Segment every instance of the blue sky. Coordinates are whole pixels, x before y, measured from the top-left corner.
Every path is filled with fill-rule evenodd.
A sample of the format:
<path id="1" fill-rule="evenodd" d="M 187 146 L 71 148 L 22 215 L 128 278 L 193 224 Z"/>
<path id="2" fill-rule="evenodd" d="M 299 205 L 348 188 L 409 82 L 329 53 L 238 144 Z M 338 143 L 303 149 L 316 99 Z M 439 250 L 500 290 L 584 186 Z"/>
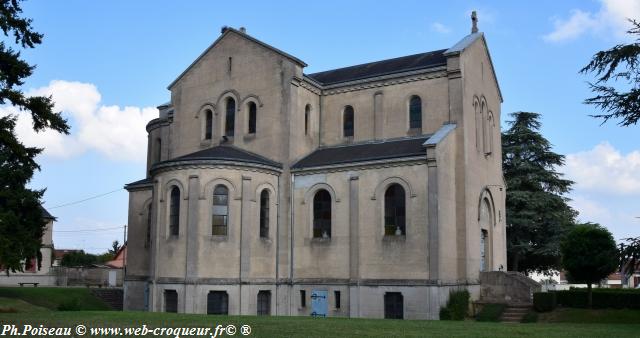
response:
<path id="1" fill-rule="evenodd" d="M 249 34 L 305 61 L 307 73 L 449 47 L 470 32 L 470 10 L 478 10 L 480 31 L 485 32 L 504 98 L 502 109 L 502 129 L 509 119 L 508 113 L 522 110 L 542 113 L 543 133 L 554 145 L 555 151 L 567 155 L 567 167 L 560 169 L 577 183 L 569 196 L 581 214 L 580 220 L 599 222 L 609 228 L 617 238 L 640 235 L 640 212 L 636 209 L 640 196 L 640 126 L 620 127 L 613 123 L 603 124 L 587 115 L 598 112 L 581 103 L 590 93 L 586 84 L 590 78 L 577 73 L 595 52 L 629 40 L 624 34 L 627 16 L 640 18 L 640 2 L 633 0 L 594 0 L 590 1 L 536 1 L 527 6 L 515 1 L 450 1 L 444 2 L 404 1 L 243 2 L 239 3 L 204 1 L 181 2 L 173 1 L 27 1 L 23 6 L 25 15 L 34 19 L 33 28 L 45 34 L 43 45 L 22 53 L 28 61 L 38 65 L 34 75 L 25 82 L 24 89 L 32 94 L 52 94 L 72 126 L 72 136 L 64 137 L 50 133 L 35 135 L 29 132 L 25 120 L 18 132 L 27 144 L 48 147 L 39 159 L 42 169 L 33 180 L 32 187 L 47 187 L 44 204 L 58 219 L 53 233 L 56 248 L 82 248 L 91 252 L 104 252 L 114 239 L 122 240 L 122 229 L 110 229 L 127 223 L 128 194 L 122 190 L 83 203 L 62 207 L 57 206 L 121 188 L 124 184 L 144 177 L 146 144 L 145 123 L 157 113 L 154 107 L 169 100 L 167 86 L 207 47 L 219 36 L 221 26 L 246 27 Z M 76 229 L 99 231 L 64 232 Z M 2 107 L 0 112 L 10 112 L 10 108 Z"/>

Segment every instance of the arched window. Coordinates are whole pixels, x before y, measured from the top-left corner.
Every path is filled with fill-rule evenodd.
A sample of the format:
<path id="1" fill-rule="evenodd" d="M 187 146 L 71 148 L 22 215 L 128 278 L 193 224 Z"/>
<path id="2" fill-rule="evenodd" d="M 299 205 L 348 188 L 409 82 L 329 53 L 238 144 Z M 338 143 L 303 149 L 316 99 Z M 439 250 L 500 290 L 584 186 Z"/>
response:
<path id="1" fill-rule="evenodd" d="M 169 217 L 169 228 L 171 236 L 179 236 L 179 229 L 180 207 L 180 191 L 177 186 L 173 186 L 171 190 L 170 196 Z"/>
<path id="2" fill-rule="evenodd" d="M 223 185 L 217 185 L 214 190 L 213 197 L 212 220 L 212 235 L 227 236 L 228 218 L 228 188 Z"/>
<path id="3" fill-rule="evenodd" d="M 387 189 L 385 193 L 385 203 L 384 210 L 385 214 L 384 218 L 385 230 L 385 235 L 389 236 L 398 235 L 405 235 L 405 222 L 406 218 L 405 195 L 405 190 L 400 184 L 392 184 Z"/>
<path id="4" fill-rule="evenodd" d="M 161 160 L 161 154 L 162 142 L 160 138 L 156 138 L 153 151 L 153 160 L 155 164 Z"/>
<path id="5" fill-rule="evenodd" d="M 213 119 L 213 114 L 211 110 L 206 110 L 205 113 L 205 139 L 209 141 L 212 137 Z"/>
<path id="6" fill-rule="evenodd" d="M 268 189 L 263 189 L 260 195 L 260 212 L 259 217 L 260 225 L 259 223 L 260 231 L 260 238 L 269 238 L 269 209 L 270 198 Z"/>
<path id="7" fill-rule="evenodd" d="M 312 105 L 308 104 L 305 106 L 304 123 L 304 133 L 305 135 L 309 135 L 309 128 L 310 118 L 311 106 Z"/>
<path id="8" fill-rule="evenodd" d="M 234 99 L 230 97 L 229 96 L 226 100 L 226 107 L 225 130 L 225 135 L 228 136 L 234 136 L 235 124 L 235 117 L 236 103 Z"/>
<path id="9" fill-rule="evenodd" d="M 152 212 L 152 205 L 150 202 L 147 209 L 147 222 L 146 227 L 145 248 L 149 248 L 151 244 L 151 232 Z"/>
<path id="10" fill-rule="evenodd" d="M 409 105 L 409 125 L 410 129 L 422 129 L 422 102 L 420 96 L 415 95 L 410 98 Z"/>
<path id="11" fill-rule="evenodd" d="M 313 238 L 331 238 L 331 196 L 327 190 L 321 189 L 315 193 L 313 204 Z"/>
<path id="12" fill-rule="evenodd" d="M 343 133 L 344 137 L 353 137 L 354 135 L 354 110 L 352 106 L 347 106 L 344 108 L 343 119 Z"/>
<path id="13" fill-rule="evenodd" d="M 484 149 L 485 155 L 488 155 L 492 153 L 493 142 L 493 130 L 494 125 L 493 116 L 492 112 L 488 112 L 487 116 L 486 117 L 485 122 L 487 126 L 485 129 L 486 134 L 484 136 Z"/>
<path id="14" fill-rule="evenodd" d="M 255 103 L 253 102 L 249 102 L 248 107 L 248 112 L 249 116 L 248 117 L 248 133 L 250 134 L 254 134 L 256 133 L 257 107 Z"/>

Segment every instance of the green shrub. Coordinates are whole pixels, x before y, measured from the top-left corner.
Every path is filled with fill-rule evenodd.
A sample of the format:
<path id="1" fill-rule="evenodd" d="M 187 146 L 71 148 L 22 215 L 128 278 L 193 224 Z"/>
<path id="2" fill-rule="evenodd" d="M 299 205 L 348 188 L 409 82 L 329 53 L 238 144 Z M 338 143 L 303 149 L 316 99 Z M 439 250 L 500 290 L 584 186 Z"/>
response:
<path id="1" fill-rule="evenodd" d="M 536 311 L 541 312 L 546 312 L 551 311 L 555 309 L 557 305 L 556 292 L 536 292 L 533 296 L 533 304 Z"/>
<path id="2" fill-rule="evenodd" d="M 531 310 L 522 318 L 521 323 L 533 323 L 537 322 L 538 318 L 538 313 L 534 311 Z"/>
<path id="3" fill-rule="evenodd" d="M 640 309 L 640 293 L 638 290 L 630 289 L 593 289 L 593 308 L 615 308 L 620 309 L 624 308 L 631 309 Z M 573 308 L 586 308 L 588 304 L 588 294 L 587 289 L 577 289 L 555 291 L 558 305 Z"/>
<path id="4" fill-rule="evenodd" d="M 468 290 L 462 290 L 460 291 L 455 291 L 450 293 L 448 302 L 446 307 L 441 309 L 440 314 L 440 320 L 464 320 L 468 312 L 469 302 L 469 298 L 470 296 Z"/>
<path id="5" fill-rule="evenodd" d="M 81 310 L 79 298 L 72 298 L 58 305 L 57 311 L 79 311 Z"/>
<path id="6" fill-rule="evenodd" d="M 504 304 L 485 304 L 477 315 L 476 318 L 477 321 L 492 322 L 499 322 L 502 315 L 506 307 Z"/>

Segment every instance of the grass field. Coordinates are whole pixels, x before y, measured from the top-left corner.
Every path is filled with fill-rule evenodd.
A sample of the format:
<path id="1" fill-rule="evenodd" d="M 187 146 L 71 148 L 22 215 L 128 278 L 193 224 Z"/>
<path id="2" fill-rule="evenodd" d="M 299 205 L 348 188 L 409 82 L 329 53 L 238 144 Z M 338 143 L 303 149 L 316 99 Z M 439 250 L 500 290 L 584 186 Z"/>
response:
<path id="1" fill-rule="evenodd" d="M 145 325 L 149 328 L 202 327 L 213 328 L 219 324 L 225 326 L 233 323 L 238 329 L 242 325 L 250 325 L 252 329 L 250 337 L 516 337 L 640 337 L 640 310 L 604 310 L 562 309 L 540 315 L 542 323 L 526 324 L 514 324 L 479 322 L 473 320 L 461 321 L 435 321 L 329 318 L 289 317 L 222 316 L 137 312 L 99 311 L 54 311 L 69 297 L 78 297 L 82 308 L 105 306 L 85 289 L 41 288 L 0 288 L 0 335 L 3 325 L 14 324 L 21 328 L 25 323 L 35 327 L 42 325 L 50 328 L 71 327 L 81 324 L 89 328 L 109 327 L 113 328 L 138 327 Z M 43 305 L 38 307 L 31 301 Z M 239 332 L 234 336 L 243 337 Z M 577 320 L 583 323 L 570 323 Z M 92 337 L 89 333 L 83 337 Z M 5 312 L 1 309 L 12 309 Z"/>

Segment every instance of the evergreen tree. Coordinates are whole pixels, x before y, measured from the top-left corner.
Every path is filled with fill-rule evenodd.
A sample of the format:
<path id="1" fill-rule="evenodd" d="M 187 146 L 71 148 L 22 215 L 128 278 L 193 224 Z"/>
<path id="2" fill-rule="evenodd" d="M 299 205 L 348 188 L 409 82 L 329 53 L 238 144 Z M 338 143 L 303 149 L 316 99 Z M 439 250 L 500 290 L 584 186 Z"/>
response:
<path id="1" fill-rule="evenodd" d="M 503 169 L 507 188 L 506 203 L 507 247 L 508 269 L 514 271 L 530 272 L 534 271 L 543 272 L 560 267 L 560 242 L 562 237 L 573 224 L 577 213 L 567 204 L 568 199 L 562 196 L 569 191 L 573 182 L 562 178 L 562 174 L 556 172 L 556 168 L 564 164 L 564 156 L 552 152 L 550 143 L 539 132 L 540 127 L 539 114 L 530 112 L 519 112 L 510 114 L 514 119 L 509 130 L 502 134 L 503 160 Z"/>
<path id="2" fill-rule="evenodd" d="M 623 119 L 618 123 L 624 126 L 635 125 L 640 118 L 640 38 L 637 38 L 634 43 L 617 45 L 610 49 L 596 53 L 590 62 L 580 72 L 584 74 L 594 72 L 597 78 L 595 83 L 589 83 L 590 89 L 597 95 L 585 100 L 585 104 L 591 104 L 606 112 L 605 114 L 595 115 L 593 117 L 603 118 L 605 122 L 613 118 Z M 623 86 L 627 91 L 620 91 L 612 86 L 608 85 L 609 80 L 619 80 L 627 83 Z M 626 33 L 640 36 L 640 22 L 629 20 L 633 27 Z"/>
<path id="3" fill-rule="evenodd" d="M 40 206 L 40 200 L 45 190 L 33 190 L 25 187 L 39 168 L 35 160 L 41 149 L 24 146 L 15 135 L 16 115 L 0 116 L 0 265 L 6 269 L 6 273 L 18 271 L 22 271 L 22 261 L 37 257 L 40 266 L 40 247 L 45 225 Z M 22 12 L 19 0 L 0 0 L 0 25 L 5 37 L 14 39 L 0 42 L 0 105 L 11 105 L 17 108 L 23 113 L 29 113 L 32 119 L 34 131 L 40 131 L 48 128 L 67 134 L 69 127 L 59 113 L 53 113 L 53 103 L 50 97 L 33 96 L 27 97 L 20 89 L 25 79 L 31 75 L 35 67 L 22 60 L 18 51 L 12 48 L 33 48 L 42 41 L 42 34 L 32 31 L 31 20 L 20 16 Z"/>

